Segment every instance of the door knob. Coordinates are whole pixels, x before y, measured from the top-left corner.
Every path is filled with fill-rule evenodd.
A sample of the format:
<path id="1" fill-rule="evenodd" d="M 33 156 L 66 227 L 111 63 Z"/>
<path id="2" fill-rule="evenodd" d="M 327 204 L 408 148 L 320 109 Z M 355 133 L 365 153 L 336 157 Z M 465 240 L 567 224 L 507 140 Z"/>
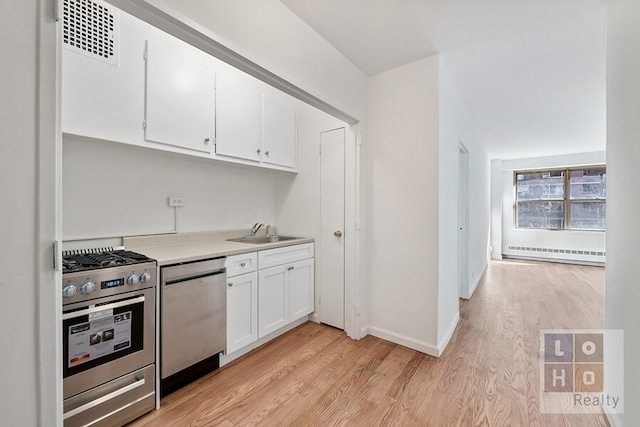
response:
<path id="1" fill-rule="evenodd" d="M 342 236 L 342 232 L 339 230 L 334 232 L 334 236 L 339 238 L 340 237 Z"/>

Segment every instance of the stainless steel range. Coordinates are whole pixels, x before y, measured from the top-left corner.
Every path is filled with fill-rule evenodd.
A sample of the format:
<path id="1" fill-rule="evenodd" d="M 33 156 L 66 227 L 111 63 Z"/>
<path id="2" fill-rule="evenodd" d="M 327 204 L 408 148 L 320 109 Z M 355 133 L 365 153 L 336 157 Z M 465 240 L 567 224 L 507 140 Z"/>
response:
<path id="1" fill-rule="evenodd" d="M 155 405 L 155 297 L 157 281 L 156 261 L 138 253 L 112 248 L 105 248 L 100 250 L 68 251 L 63 253 L 63 366 L 64 426 L 111 426 L 122 425 L 153 409 Z"/>

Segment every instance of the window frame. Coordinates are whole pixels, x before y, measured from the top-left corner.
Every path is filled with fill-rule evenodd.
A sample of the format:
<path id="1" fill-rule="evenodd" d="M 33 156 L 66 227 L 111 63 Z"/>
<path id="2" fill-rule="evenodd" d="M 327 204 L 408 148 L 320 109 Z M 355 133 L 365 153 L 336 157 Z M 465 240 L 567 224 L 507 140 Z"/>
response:
<path id="1" fill-rule="evenodd" d="M 567 231 L 592 232 L 606 232 L 606 223 L 604 229 L 597 229 L 571 228 L 571 206 L 573 202 L 585 202 L 604 201 L 606 210 L 607 197 L 585 198 L 581 198 L 571 199 L 570 176 L 570 171 L 579 171 L 604 169 L 606 177 L 606 164 L 571 167 L 564 167 L 537 169 L 532 169 L 514 170 L 513 175 L 513 207 L 514 229 L 527 230 Z M 564 172 L 564 190 L 562 199 L 533 199 L 529 201 L 562 201 L 564 209 L 564 220 L 562 228 L 523 227 L 518 226 L 519 222 L 518 213 L 518 207 L 517 178 L 518 174 L 533 174 L 538 173 L 542 174 L 551 172 Z"/>

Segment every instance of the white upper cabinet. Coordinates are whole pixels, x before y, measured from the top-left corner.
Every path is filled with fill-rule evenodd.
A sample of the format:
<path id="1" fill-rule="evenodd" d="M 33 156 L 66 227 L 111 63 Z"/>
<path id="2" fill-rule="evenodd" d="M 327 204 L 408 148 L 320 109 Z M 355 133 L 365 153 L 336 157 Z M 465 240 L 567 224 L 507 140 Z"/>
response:
<path id="1" fill-rule="evenodd" d="M 263 151 L 263 163 L 289 168 L 295 169 L 297 162 L 296 125 L 296 116 L 295 101 L 287 95 L 272 88 L 267 87 L 264 91 L 263 96 L 263 137 L 262 141 Z"/>
<path id="2" fill-rule="evenodd" d="M 169 145 L 206 153 L 213 152 L 215 125 L 215 79 L 214 64 L 200 51 L 165 34 L 159 34 L 147 42 L 146 53 L 146 82 L 145 137 L 146 141 Z"/>
<path id="3" fill-rule="evenodd" d="M 111 44 L 111 53 L 108 58 L 95 53 L 88 47 L 84 50 L 72 47 L 69 33 L 75 33 L 77 38 L 83 38 L 77 31 L 106 34 L 102 24 L 93 20 L 89 20 L 90 24 L 82 26 L 65 22 L 66 42 L 64 37 L 62 45 L 61 121 L 62 131 L 66 133 L 112 141 L 132 143 L 143 139 L 144 102 L 144 50 L 145 36 L 148 26 L 140 21 L 108 5 L 109 14 L 113 17 L 113 26 L 110 35 L 102 44 Z"/>
<path id="4" fill-rule="evenodd" d="M 223 156 L 259 163 L 261 158 L 261 94 L 259 82 L 255 79 L 236 69 L 226 65 L 217 73 L 216 126 L 216 156 Z"/>
<path id="5" fill-rule="evenodd" d="M 295 172 L 297 166 L 296 101 L 288 95 L 196 48 L 100 0 L 86 0 L 87 7 L 73 12 L 85 15 L 86 25 L 81 20 L 65 18 L 62 30 L 62 132 L 71 134 L 191 155 Z"/>

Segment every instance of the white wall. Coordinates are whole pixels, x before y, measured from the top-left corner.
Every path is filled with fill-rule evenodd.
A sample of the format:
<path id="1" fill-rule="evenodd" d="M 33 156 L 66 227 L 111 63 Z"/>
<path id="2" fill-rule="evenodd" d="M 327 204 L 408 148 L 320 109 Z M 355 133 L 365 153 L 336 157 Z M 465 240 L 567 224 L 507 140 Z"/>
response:
<path id="1" fill-rule="evenodd" d="M 178 208 L 178 232 L 241 228 L 248 228 L 256 222 L 276 224 L 277 176 L 285 173 L 215 161 L 111 142 L 83 139 L 65 135 L 63 146 L 63 224 L 64 240 L 171 232 L 174 227 L 174 208 L 168 206 L 167 196 L 179 196 L 185 198 L 186 206 Z"/>
<path id="2" fill-rule="evenodd" d="M 367 122 L 366 161 L 368 187 L 366 196 L 367 228 L 365 247 L 365 269 L 369 274 L 364 281 L 369 285 L 370 333 L 431 354 L 437 353 L 438 273 L 438 80 L 439 57 L 433 56 L 382 73 L 369 79 Z"/>
<path id="3" fill-rule="evenodd" d="M 215 34 L 215 40 L 334 106 L 361 120 L 365 117 L 366 75 L 360 71 L 332 46 L 278 0 L 238 0 L 230 1 L 224 0 L 212 1 L 188 2 L 177 0 L 147 0 L 147 2 L 164 10 L 196 27 L 204 27 Z"/>
<path id="4" fill-rule="evenodd" d="M 455 328 L 458 318 L 458 157 L 460 140 L 469 150 L 470 176 L 469 273 L 475 271 L 477 279 L 487 266 L 489 229 L 489 158 L 483 145 L 476 135 L 457 90 L 440 56 L 435 55 L 382 73 L 369 79 L 369 88 L 364 168 L 366 172 L 365 219 L 367 226 L 363 244 L 365 283 L 369 284 L 367 304 L 369 310 L 368 333 L 434 355 L 441 354 Z M 468 277 L 468 296 L 475 288 L 476 278 Z"/>
<path id="5" fill-rule="evenodd" d="M 491 243 L 491 258 L 495 260 L 502 260 L 502 217 L 503 203 L 502 196 L 503 192 L 502 181 L 502 160 L 498 159 L 492 159 L 491 162 L 491 223 L 490 239 Z"/>
<path id="6" fill-rule="evenodd" d="M 2 144 L 0 150 L 0 178 L 3 194 L 12 202 L 4 206 L 0 215 L 0 272 L 0 293 L 0 329 L 3 342 L 0 352 L 0 417 L 2 425 L 13 426 L 34 426 L 38 424 L 39 401 L 38 374 L 38 287 L 39 273 L 36 225 L 37 199 L 37 99 L 37 30 L 39 2 L 31 1 L 12 0 L 0 2 L 0 16 L 6 17 L 0 27 L 0 39 L 4 41 L 2 66 L 0 72 L 2 91 L 0 98 L 0 128 L 2 132 Z"/>
<path id="7" fill-rule="evenodd" d="M 617 0 L 609 2 L 607 29 L 607 176 L 607 251 L 605 324 L 608 329 L 624 329 L 624 387 L 625 413 L 617 419 L 620 423 L 611 425 L 640 426 L 640 382 L 640 366 L 638 362 L 640 355 L 640 311 L 638 307 L 640 296 L 637 268 L 640 251 L 638 240 L 640 229 L 638 214 L 640 210 L 640 193 L 637 189 L 637 169 L 640 162 L 640 120 L 640 87 L 639 83 L 640 69 L 640 25 L 640 3 L 635 0 Z"/>
<path id="8" fill-rule="evenodd" d="M 462 297 L 470 298 L 488 264 L 490 196 L 490 162 L 486 149 L 476 134 L 464 104 L 446 66 L 446 62 L 441 59 L 440 72 L 439 108 L 440 122 L 440 168 L 439 214 L 440 218 L 439 237 L 440 252 L 439 331 L 439 339 L 447 338 L 458 313 L 458 292 L 457 288 L 458 272 L 458 183 L 460 173 L 458 159 L 460 141 L 468 151 L 469 167 L 469 201 L 468 250 L 469 264 L 462 291 Z"/>
<path id="9" fill-rule="evenodd" d="M 558 156 L 532 158 L 528 159 L 502 160 L 501 188 L 502 194 L 502 238 L 501 253 L 515 257 L 522 256 L 537 258 L 600 263 L 605 261 L 605 256 L 563 253 L 552 253 L 510 250 L 508 246 L 554 249 L 564 249 L 605 253 L 605 245 L 606 233 L 597 231 L 557 230 L 541 230 L 515 229 L 513 208 L 514 204 L 514 171 L 518 170 L 595 165 L 606 164 L 606 152 L 590 152 Z M 494 181 L 499 177 L 495 175 L 491 187 L 496 189 L 500 186 Z"/>

